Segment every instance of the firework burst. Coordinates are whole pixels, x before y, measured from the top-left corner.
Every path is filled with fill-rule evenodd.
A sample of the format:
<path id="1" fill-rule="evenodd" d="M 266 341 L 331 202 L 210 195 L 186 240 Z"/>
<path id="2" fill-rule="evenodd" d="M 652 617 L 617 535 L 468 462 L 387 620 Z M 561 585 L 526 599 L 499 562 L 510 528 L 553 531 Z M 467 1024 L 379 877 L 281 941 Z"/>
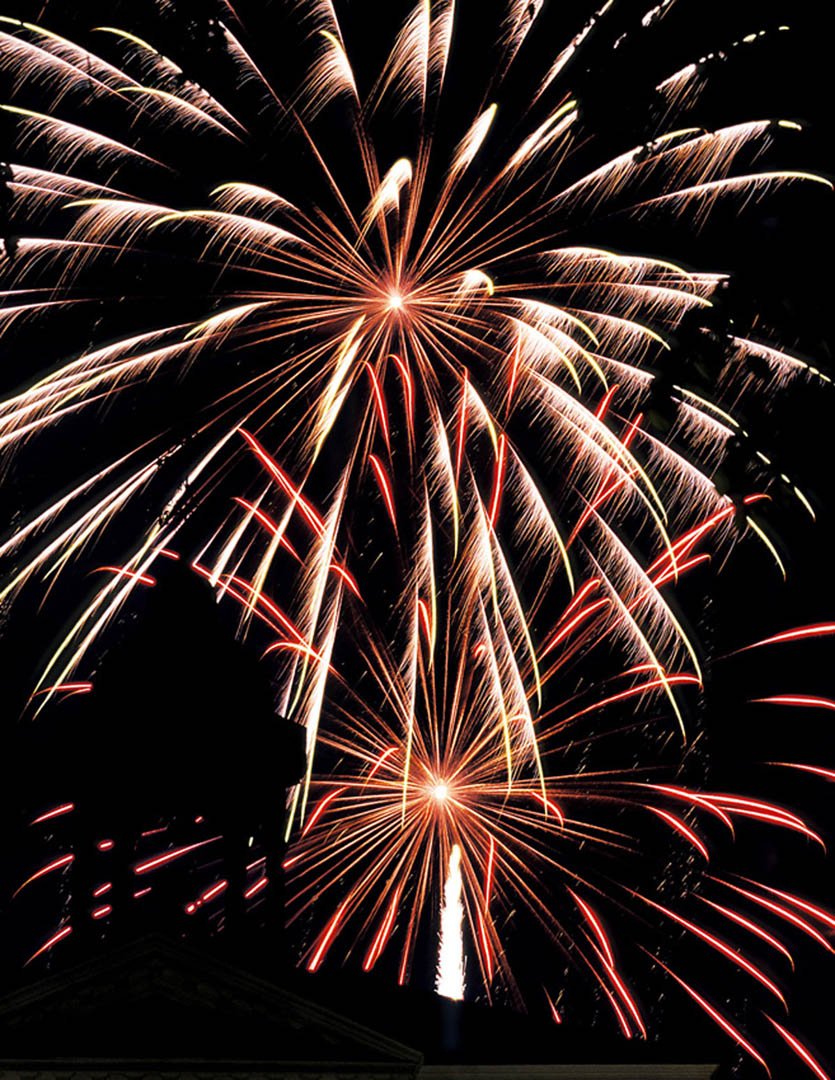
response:
<path id="1" fill-rule="evenodd" d="M 284 4 L 268 46 L 245 15 L 226 0 L 203 26 L 211 64 L 193 82 L 194 48 L 178 61 L 133 29 L 101 25 L 74 41 L 55 29 L 4 16 L 0 31 L 16 157 L 5 180 L 9 218 L 0 323 L 12 350 L 33 331 L 64 357 L 0 404 L 0 446 L 15 463 L 39 452 L 57 458 L 55 487 L 37 481 L 25 519 L 0 545 L 7 568 L 0 598 L 9 603 L 94 561 L 97 587 L 56 647 L 32 691 L 37 710 L 62 694 L 95 692 L 95 646 L 137 589 L 153 587 L 156 560 L 185 554 L 225 601 L 240 604 L 242 634 L 264 634 L 281 710 L 306 726 L 309 770 L 291 798 L 290 920 L 318 919 L 303 956 L 313 971 L 343 942 L 361 942 L 366 971 L 396 952 L 400 981 L 408 977 L 424 927 L 436 925 L 445 888 L 444 943 L 456 969 L 438 980 L 463 992 L 460 949 L 449 944 L 460 905 L 471 955 L 467 978 L 483 992 L 516 991 L 506 914 L 519 906 L 590 980 L 624 1035 L 645 1035 L 644 1013 L 620 967 L 602 907 L 613 902 L 660 936 L 686 932 L 784 1002 L 773 979 L 697 917 L 698 905 L 786 954 L 786 946 L 756 919 L 765 913 L 830 946 L 817 927 L 832 917 L 760 884 L 709 876 L 705 820 L 730 830 L 743 817 L 818 839 L 797 815 L 767 802 L 655 782 L 645 765 L 592 770 L 569 752 L 630 730 L 677 757 L 690 738 L 687 703 L 699 697 L 704 659 L 676 611 L 670 588 L 744 531 L 783 566 L 756 508 L 768 494 L 720 495 L 713 477 L 741 428 L 732 408 L 741 394 L 821 373 L 771 344 L 738 334 L 722 337 L 710 388 L 674 374 L 679 340 L 717 341 L 700 323 L 725 283 L 725 276 L 600 246 L 601 224 L 685 218 L 697 225 L 726 200 L 748 203 L 783 185 L 832 186 L 813 174 L 756 168 L 756 157 L 799 125 L 769 118 L 705 131 L 685 119 L 705 85 L 705 63 L 668 73 L 653 89 L 651 128 L 640 143 L 594 161 L 595 134 L 570 86 L 576 60 L 610 18 L 611 0 L 539 71 L 524 60 L 537 40 L 542 4 L 508 0 L 495 24 L 483 81 L 461 92 L 455 65 L 474 14 L 452 0 L 420 0 L 393 30 L 385 56 L 375 59 L 366 24 L 328 0 Z M 639 852 L 646 830 L 663 828 L 686 857 L 693 901 L 676 910 L 612 870 Z M 656 975 L 680 987 L 758 1062 L 762 1055 L 743 1032 L 677 973 L 650 934 L 646 943 Z M 638 32 L 653 32 L 673 4 L 667 0 L 637 21 Z M 809 1052 L 773 1020 L 775 1031 L 802 1057 Z M 82 431 L 90 441 L 82 454 L 63 441 Z M 547 1005 L 558 1020 L 554 985 L 546 986 Z"/>

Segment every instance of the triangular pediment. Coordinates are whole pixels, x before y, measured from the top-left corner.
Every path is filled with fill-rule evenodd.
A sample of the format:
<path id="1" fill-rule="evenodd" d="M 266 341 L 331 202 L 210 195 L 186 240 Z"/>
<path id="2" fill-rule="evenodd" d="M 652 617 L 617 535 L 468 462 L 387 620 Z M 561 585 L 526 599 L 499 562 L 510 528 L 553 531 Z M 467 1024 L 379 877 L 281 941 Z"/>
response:
<path id="1" fill-rule="evenodd" d="M 11 993 L 0 1000 L 0 1057 L 9 1060 L 169 1060 L 292 1063 L 300 1066 L 366 1064 L 376 1070 L 411 1076 L 422 1060 L 419 1053 L 215 955 L 159 936 L 149 936 Z"/>

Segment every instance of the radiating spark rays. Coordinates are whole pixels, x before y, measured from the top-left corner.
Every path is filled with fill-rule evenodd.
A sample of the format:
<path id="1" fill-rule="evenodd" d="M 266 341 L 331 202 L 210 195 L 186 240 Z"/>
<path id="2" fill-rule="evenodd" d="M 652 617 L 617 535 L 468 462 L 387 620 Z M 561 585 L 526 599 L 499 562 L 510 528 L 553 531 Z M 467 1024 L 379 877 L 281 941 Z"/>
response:
<path id="1" fill-rule="evenodd" d="M 660 85 L 670 111 L 659 134 L 609 161 L 594 158 L 594 133 L 563 75 L 613 4 L 607 1 L 542 72 L 521 70 L 542 4 L 509 0 L 496 31 L 497 58 L 469 116 L 442 90 L 465 33 L 454 0 L 412 0 L 377 72 L 356 71 L 335 0 L 290 4 L 308 76 L 295 85 L 241 43 L 254 40 L 230 4 L 219 34 L 230 68 L 218 94 L 192 83 L 178 66 L 130 29 L 99 27 L 103 57 L 32 23 L 1 19 L 17 137 L 9 187 L 13 222 L 38 229 L 0 269 L 0 329 L 11 335 L 38 321 L 47 340 L 60 319 L 94 300 L 123 331 L 64 361 L 0 403 L 0 448 L 21 456 L 82 418 L 113 431 L 114 458 L 45 506 L 29 507 L 0 552 L 9 562 L 0 597 L 9 602 L 61 577 L 89 553 L 109 575 L 47 662 L 32 700 L 41 709 L 58 695 L 96 691 L 77 671 L 176 540 L 185 562 L 213 585 L 219 602 L 238 604 L 241 635 L 263 633 L 281 710 L 305 724 L 309 766 L 288 814 L 291 918 L 328 903 L 330 915 L 304 959 L 316 971 L 337 941 L 363 939 L 366 971 L 395 950 L 401 982 L 456 862 L 456 895 L 488 994 L 498 982 L 515 994 L 511 944 L 498 940 L 499 915 L 530 911 L 557 943 L 572 939 L 626 1037 L 645 1031 L 640 1012 L 598 929 L 618 883 L 585 873 L 597 852 L 636 858 L 646 818 L 654 815 L 707 860 L 711 818 L 731 833 L 741 818 L 820 840 L 799 816 L 769 803 L 655 783 L 648 769 L 562 771 L 561 756 L 626 732 L 685 729 L 685 693 L 700 693 L 703 659 L 670 600 L 681 578 L 728 549 L 737 508 L 710 481 L 739 423 L 733 413 L 754 388 L 749 362 L 767 365 L 770 394 L 797 377 L 829 378 L 806 362 L 735 332 L 712 398 L 675 385 L 676 424 L 664 439 L 647 430 L 644 398 L 682 323 L 709 309 L 726 278 L 667 261 L 583 245 L 583 231 L 614 216 L 685 215 L 697 227 L 720 200 L 763 198 L 778 185 L 831 184 L 799 170 L 739 174 L 738 162 L 767 148 L 780 124 L 760 119 L 706 132 L 686 117 L 688 93 L 704 80 L 696 65 Z M 744 898 L 812 937 L 830 916 L 804 900 L 754 885 Z M 143 262 L 176 266 L 184 315 L 162 326 Z M 222 169 L 204 206 L 192 202 L 207 183 L 172 132 L 196 134 Z M 178 383 L 178 434 L 158 429 L 145 395 Z M 246 175 L 265 117 L 288 150 Z M 533 78 L 529 107 L 513 117 L 502 79 L 509 69 Z M 543 881 L 572 884 L 576 925 L 550 911 Z M 714 904 L 712 910 L 780 951 L 780 942 L 742 914 Z M 759 647 L 835 633 L 835 623 L 765 637 Z M 145 421 L 136 446 L 124 446 L 118 424 L 125 408 Z M 396 126 L 400 159 L 379 158 L 376 133 Z M 829 709 L 832 702 L 800 693 L 756 700 Z M 342 118 L 346 146 L 331 147 L 322 111 Z M 784 570 L 776 545 L 749 513 L 748 529 Z M 449 160 L 436 136 L 439 109 L 449 109 Z M 109 303 L 113 298 L 147 323 L 140 332 Z M 81 100 L 108 99 L 107 124 Z M 145 201 L 164 175 L 167 206 Z M 601 815 L 614 808 L 633 824 L 615 826 Z M 643 21 L 657 23 L 670 5 L 661 3 Z M 57 113 L 71 101 L 74 123 Z"/>

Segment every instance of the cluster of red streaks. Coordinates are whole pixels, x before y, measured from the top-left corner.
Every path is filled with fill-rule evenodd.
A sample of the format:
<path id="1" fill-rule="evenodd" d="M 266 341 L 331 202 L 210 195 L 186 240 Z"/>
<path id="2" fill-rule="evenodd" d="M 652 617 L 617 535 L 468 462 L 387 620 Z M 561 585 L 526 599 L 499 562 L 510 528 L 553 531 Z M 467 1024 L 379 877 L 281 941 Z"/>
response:
<path id="1" fill-rule="evenodd" d="M 729 796 L 709 796 L 661 785 L 645 785 L 670 796 L 683 799 L 715 815 L 733 830 L 732 813 L 792 828 L 822 842 L 799 817 L 770 804 Z M 730 505 L 680 538 L 650 566 L 655 587 L 710 559 L 708 554 L 685 558 L 706 532 L 735 512 Z M 592 929 L 601 949 L 594 947 L 625 1006 L 645 1036 L 646 1032 L 638 1009 L 616 971 L 611 947 L 601 924 L 590 907 L 569 889 Z M 779 989 L 762 971 L 712 934 L 660 905 L 646 901 L 747 971 L 785 1004 Z M 251 434 L 240 431 L 319 536 L 324 530 L 323 520 Z M 585 584 L 562 615 L 557 632 L 543 650 L 543 656 L 557 646 L 572 630 L 612 601 L 603 598 L 580 610 L 567 625 L 560 625 L 600 581 L 595 578 Z M 479 930 L 488 978 L 492 979 L 493 961 L 487 931 L 496 841 L 491 837 L 484 885 L 484 911 L 478 910 Z M 769 1072 L 765 1061 L 734 1027 L 688 984 L 665 966 L 666 970 L 714 1021 Z M 389 940 L 397 913 L 401 889 L 397 887 L 363 964 L 365 972 L 373 968 Z M 835 951 L 810 924 L 780 905 L 725 882 L 732 889 L 797 926 L 831 951 Z M 494 528 L 501 503 L 506 463 L 506 435 L 499 436 L 492 494 L 488 517 Z M 774 947 L 793 963 L 790 952 L 763 928 L 731 910 L 700 897 L 707 904 Z M 349 900 L 343 901 L 326 927 L 309 962 L 308 971 L 317 970 L 335 936 Z M 835 633 L 835 624 L 826 623 L 777 634 L 745 648 L 749 648 Z M 798 705 L 835 710 L 835 701 L 808 695 L 781 695 L 753 700 L 759 703 Z M 830 1080 L 810 1053 L 795 1037 L 767 1016 L 782 1038 L 821 1080 Z M 260 591 L 256 598 L 297 640 L 297 644 L 282 641 L 278 646 L 300 647 L 316 655 L 286 616 Z M 657 807 L 646 807 L 689 840 L 708 860 L 709 852 L 697 835 L 679 818 Z M 368 455 L 393 525 L 397 527 L 391 484 L 381 461 L 373 454 Z M 134 872 L 141 875 L 219 838 L 214 838 L 173 850 L 136 866 Z M 767 886 L 757 886 L 798 907 L 835 929 L 835 918 L 811 904 Z M 468 372 L 464 376 L 456 459 L 456 479 L 460 472 L 466 435 Z M 374 370 L 366 363 L 385 440 L 389 446 L 389 423 L 382 390 Z M 572 535 L 571 540 L 596 508 L 626 481 L 622 478 L 609 486 L 607 477 Z M 598 708 L 662 685 L 665 680 L 660 678 L 611 696 L 591 707 Z M 301 835 L 307 835 L 331 803 L 348 788 L 341 788 L 327 795 L 315 810 Z M 600 980 L 625 1035 L 631 1039 L 633 1032 L 616 998 Z M 276 535 L 280 527 L 250 502 L 235 499 Z M 30 957 L 27 964 L 69 935 L 72 928 L 65 925 Z M 404 378 L 408 412 L 413 415 L 412 379 L 402 360 L 393 354 Z M 105 566 L 97 569 L 130 577 L 152 586 L 154 578 L 120 567 Z M 66 855 L 42 868 L 16 890 L 53 870 L 69 864 L 74 856 Z M 90 692 L 90 682 L 60 684 L 40 691 Z M 330 567 L 359 598 L 357 583 L 345 568 L 333 562 Z M 228 885 L 224 879 L 207 890 L 187 911 L 219 895 Z M 418 610 L 427 640 L 431 640 L 430 612 L 425 601 L 418 599 Z M 835 772 L 810 765 L 775 763 L 835 779 Z M 71 802 L 39 816 L 31 824 L 43 822 L 73 809 Z M 565 823 L 559 807 L 545 796 L 533 792 L 533 797 Z M 397 747 L 384 750 L 366 779 L 371 779 Z M 243 893 L 248 899 L 268 884 L 264 875 Z M 509 407 L 514 390 L 519 359 L 518 345 L 507 399 Z M 612 387 L 598 409 L 598 419 L 604 416 L 616 387 Z M 111 905 L 102 905 L 91 913 L 95 920 L 111 914 Z M 693 676 L 667 676 L 667 683 L 698 682 Z M 638 416 L 622 442 L 627 447 L 641 420 Z M 561 1023 L 561 1016 L 545 991 L 554 1023 Z M 254 586 L 232 575 L 228 579 L 255 594 Z M 96 898 L 111 889 L 109 881 L 93 891 Z M 279 541 L 301 562 L 293 546 L 282 536 Z M 172 559 L 180 556 L 164 548 L 160 553 Z M 112 841 L 99 842 L 102 851 L 112 848 Z M 244 605 L 250 602 L 238 592 L 230 590 Z M 473 653 L 487 650 L 482 642 Z M 133 894 L 138 897 L 148 892 L 149 888 Z M 399 981 L 404 979 L 405 956 Z M 640 665 L 643 671 L 654 665 Z"/>
<path id="2" fill-rule="evenodd" d="M 386 945 L 392 931 L 398 907 L 401 889 L 398 885 L 389 904 L 386 914 L 370 947 L 363 962 L 363 970 L 367 972 L 373 968 Z"/>
<path id="3" fill-rule="evenodd" d="M 320 537 L 325 533 L 325 525 L 322 518 L 280 467 L 268 453 L 255 437 L 242 428 L 238 430 L 270 473 L 276 480 L 295 505 L 299 507 L 300 511 L 311 527 Z"/>
<path id="4" fill-rule="evenodd" d="M 368 459 L 371 465 L 389 516 L 396 532 L 397 528 L 396 513 L 393 495 L 391 485 L 385 469 L 382 463 L 375 454 L 369 452 Z"/>

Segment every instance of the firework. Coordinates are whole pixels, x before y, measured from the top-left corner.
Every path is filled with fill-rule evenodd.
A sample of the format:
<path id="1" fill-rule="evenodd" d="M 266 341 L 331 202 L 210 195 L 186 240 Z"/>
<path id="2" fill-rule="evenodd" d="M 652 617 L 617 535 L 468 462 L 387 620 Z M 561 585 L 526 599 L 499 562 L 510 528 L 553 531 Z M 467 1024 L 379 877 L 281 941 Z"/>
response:
<path id="1" fill-rule="evenodd" d="M 35 711 L 65 696 L 95 692 L 96 647 L 137 589 L 155 588 L 155 562 L 183 556 L 240 614 L 240 632 L 265 641 L 280 710 L 306 727 L 309 773 L 290 798 L 290 923 L 308 928 L 302 960 L 314 971 L 340 947 L 362 941 L 365 971 L 391 956 L 401 982 L 410 976 L 422 934 L 443 927 L 442 992 L 461 997 L 465 940 L 469 986 L 518 994 L 505 920 L 518 905 L 592 985 L 625 1036 L 645 1035 L 645 1018 L 611 937 L 615 905 L 668 941 L 684 931 L 783 1002 L 778 985 L 723 937 L 732 924 L 787 954 L 787 946 L 759 922 L 765 913 L 830 946 L 817 928 L 827 913 L 748 881 L 709 875 L 710 829 L 747 819 L 819 840 L 799 816 L 769 802 L 657 781 L 648 764 L 594 769 L 575 755 L 619 733 L 678 760 L 691 739 L 688 704 L 699 698 L 704 658 L 677 615 L 670 590 L 743 531 L 784 569 L 759 512 L 764 490 L 721 495 L 714 480 L 732 442 L 747 435 L 733 415 L 739 396 L 823 374 L 776 346 L 735 332 L 718 339 L 705 325 L 725 276 L 600 246 L 598 225 L 683 218 L 697 225 L 727 199 L 747 204 L 781 186 L 832 187 L 814 174 L 756 168 L 756 157 L 799 126 L 778 117 L 705 130 L 686 120 L 705 84 L 706 61 L 667 73 L 655 87 L 647 137 L 595 160 L 595 133 L 572 86 L 576 63 L 611 17 L 611 0 L 537 71 L 524 59 L 538 39 L 542 4 L 508 0 L 496 22 L 479 81 L 451 90 L 473 12 L 452 0 L 420 0 L 391 31 L 389 50 L 375 61 L 369 42 L 388 33 L 326 0 L 285 4 L 263 34 L 224 0 L 204 26 L 211 63 L 201 65 L 184 29 L 164 23 L 172 57 L 140 27 L 99 26 L 70 39 L 61 28 L 0 19 L 16 158 L 5 180 L 9 220 L 0 324 L 13 351 L 35 327 L 39 341 L 60 342 L 61 361 L 0 403 L 0 446 L 16 462 L 40 451 L 55 458 L 55 490 L 35 482 L 31 510 L 1 545 L 4 603 L 93 571 L 93 591 L 46 663 L 31 694 Z M 642 837 L 664 829 L 678 856 L 686 902 L 679 911 L 611 867 L 641 862 Z M 757 1062 L 764 1060 L 750 1038 L 672 968 L 650 935 L 644 962 L 709 1014 Z M 691 336 L 718 356 L 710 380 L 690 378 L 675 360 Z M 673 3 L 666 0 L 636 22 L 637 33 L 654 33 Z M 542 975 L 549 1014 L 560 1020 L 559 987 Z M 832 707 L 832 702 L 791 693 L 764 701 Z M 63 448 L 63 431 L 90 438 L 84 454 Z M 689 896 L 707 902 L 718 929 L 707 929 Z M 776 1033 L 808 1063 L 808 1050 L 773 1020 Z M 201 906 L 224 894 L 225 880 L 201 893 Z M 801 507 L 811 509 L 799 486 L 783 477 Z"/>

